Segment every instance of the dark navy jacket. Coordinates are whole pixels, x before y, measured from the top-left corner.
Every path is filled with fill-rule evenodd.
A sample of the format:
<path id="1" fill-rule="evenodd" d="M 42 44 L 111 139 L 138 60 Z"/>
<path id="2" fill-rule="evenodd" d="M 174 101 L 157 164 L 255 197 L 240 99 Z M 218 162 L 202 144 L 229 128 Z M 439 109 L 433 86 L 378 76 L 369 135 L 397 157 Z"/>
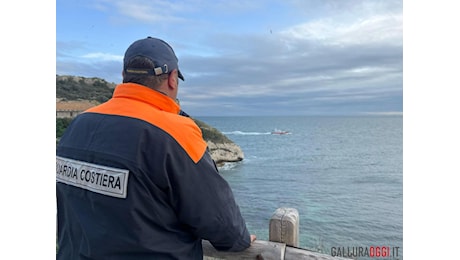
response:
<path id="1" fill-rule="evenodd" d="M 226 251 L 241 251 L 250 246 L 250 236 L 228 183 L 222 178 L 208 152 L 200 130 L 192 119 L 179 115 L 180 107 L 170 98 L 158 92 L 137 84 L 127 83 L 118 85 L 109 101 L 86 111 L 73 120 L 58 144 L 56 161 L 58 230 L 58 260 L 89 259 L 124 259 L 203 259 L 201 239 L 209 240 L 216 249 Z"/>

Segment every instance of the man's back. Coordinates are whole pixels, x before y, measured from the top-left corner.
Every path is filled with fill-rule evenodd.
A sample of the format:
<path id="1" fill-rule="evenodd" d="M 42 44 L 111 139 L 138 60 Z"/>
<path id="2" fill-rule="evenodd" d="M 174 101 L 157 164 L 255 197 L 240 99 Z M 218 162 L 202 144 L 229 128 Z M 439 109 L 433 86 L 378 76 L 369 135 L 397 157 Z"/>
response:
<path id="1" fill-rule="evenodd" d="M 57 186 L 58 220 L 58 259 L 202 259 L 201 239 L 207 239 L 219 250 L 239 251 L 250 246 L 249 234 L 229 186 L 219 174 L 206 149 L 200 130 L 191 119 L 178 115 L 179 107 L 163 94 L 136 84 L 129 83 L 118 85 L 111 100 L 77 117 L 71 124 L 59 143 L 57 150 Z"/>

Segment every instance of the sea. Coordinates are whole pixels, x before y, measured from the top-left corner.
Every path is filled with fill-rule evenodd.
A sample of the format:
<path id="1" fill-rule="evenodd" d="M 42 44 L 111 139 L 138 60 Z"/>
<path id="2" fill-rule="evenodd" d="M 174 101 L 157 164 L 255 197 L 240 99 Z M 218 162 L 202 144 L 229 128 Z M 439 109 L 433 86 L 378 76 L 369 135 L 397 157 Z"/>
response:
<path id="1" fill-rule="evenodd" d="M 269 240 L 269 221 L 276 209 L 284 207 L 297 209 L 300 217 L 299 247 L 336 256 L 344 251 L 360 250 L 376 252 L 377 248 L 386 247 L 388 257 L 392 259 L 402 259 L 403 253 L 403 116 L 317 116 L 201 117 L 197 118 L 222 132 L 242 149 L 245 158 L 239 162 L 226 164 L 218 169 L 231 187 L 250 232 L 262 240 Z M 288 131 L 287 135 L 272 134 L 276 130 Z M 353 259 L 369 259 L 364 254 Z"/>

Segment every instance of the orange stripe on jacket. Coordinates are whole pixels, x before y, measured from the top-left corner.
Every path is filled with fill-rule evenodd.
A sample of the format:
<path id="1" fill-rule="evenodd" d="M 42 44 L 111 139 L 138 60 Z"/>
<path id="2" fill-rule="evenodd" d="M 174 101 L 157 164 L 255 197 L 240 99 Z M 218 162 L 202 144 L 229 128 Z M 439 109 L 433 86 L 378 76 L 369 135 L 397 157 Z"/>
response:
<path id="1" fill-rule="evenodd" d="M 84 111 L 95 113 L 117 115 L 135 118 L 143 120 L 162 129 L 171 135 L 181 146 L 196 164 L 201 159 L 207 148 L 207 143 L 203 140 L 201 130 L 192 119 L 178 115 L 180 108 L 178 104 L 168 96 L 144 86 L 132 83 L 124 83 L 117 86 L 113 94 L 113 98 L 102 104 Z"/>

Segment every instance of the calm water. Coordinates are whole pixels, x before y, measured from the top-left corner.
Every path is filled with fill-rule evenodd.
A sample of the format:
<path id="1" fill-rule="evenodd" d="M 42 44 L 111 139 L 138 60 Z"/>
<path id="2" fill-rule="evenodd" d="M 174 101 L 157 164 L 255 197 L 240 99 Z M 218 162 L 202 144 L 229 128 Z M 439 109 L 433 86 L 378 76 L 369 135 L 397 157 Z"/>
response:
<path id="1" fill-rule="evenodd" d="M 400 247 L 399 252 L 402 258 L 403 225 L 403 116 L 385 117 L 205 117 L 197 118 L 221 131 L 241 147 L 245 155 L 245 159 L 239 163 L 227 165 L 219 170 L 231 185 L 251 233 L 256 234 L 259 239 L 268 240 L 269 219 L 278 207 L 291 207 L 299 210 L 300 220 L 300 247 L 330 253 L 332 247 L 364 247 L 379 246 Z M 287 130 L 291 134 L 283 135 L 271 135 L 274 129 Z"/>

